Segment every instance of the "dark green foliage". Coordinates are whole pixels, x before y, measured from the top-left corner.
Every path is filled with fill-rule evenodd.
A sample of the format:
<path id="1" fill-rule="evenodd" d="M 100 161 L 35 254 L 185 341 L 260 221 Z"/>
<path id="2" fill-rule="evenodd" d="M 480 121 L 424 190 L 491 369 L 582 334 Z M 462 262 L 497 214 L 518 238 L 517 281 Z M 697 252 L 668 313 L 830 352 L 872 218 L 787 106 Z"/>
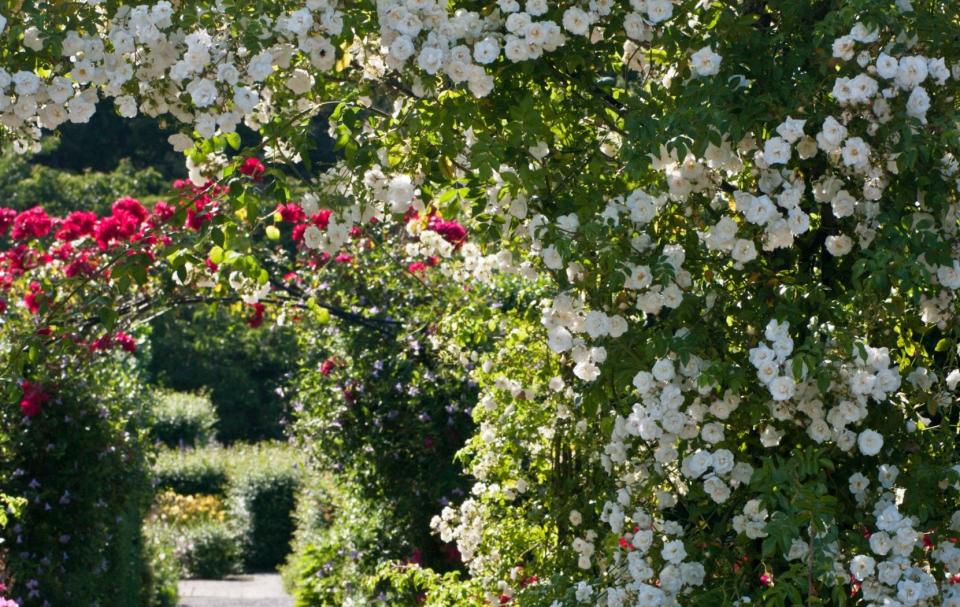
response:
<path id="1" fill-rule="evenodd" d="M 226 465 L 218 450 L 191 449 L 181 450 L 162 450 L 153 467 L 154 486 L 158 489 L 170 489 L 183 495 L 198 494 L 208 494 L 223 495 L 227 489 L 228 477 Z"/>
<path id="2" fill-rule="evenodd" d="M 173 311 L 155 321 L 152 337 L 153 354 L 149 369 L 156 382 L 171 389 L 185 391 L 208 389 L 219 419 L 216 429 L 218 439 L 227 444 L 237 441 L 250 441 L 281 437 L 284 400 L 277 392 L 295 361 L 296 349 L 293 333 L 288 329 L 267 328 L 251 329 L 226 311 L 195 308 L 183 308 Z"/>
<path id="3" fill-rule="evenodd" d="M 171 392 L 165 394 L 158 400 L 150 430 L 151 437 L 169 447 L 197 447 L 209 444 L 214 439 L 214 427 L 217 421 L 216 413 L 210 400 L 207 396 L 185 393 Z"/>
<path id="4" fill-rule="evenodd" d="M 89 170 L 101 172 L 113 172 L 121 163 L 128 163 L 137 170 L 157 173 L 166 181 L 186 176 L 182 155 L 173 150 L 166 139 L 177 130 L 165 120 L 152 118 L 141 114 L 132 119 L 120 117 L 114 110 L 112 102 L 104 101 L 99 104 L 96 112 L 89 122 L 80 124 L 67 123 L 58 128 L 58 146 L 50 146 L 35 156 L 35 163 L 62 171 L 79 172 Z"/>
<path id="5" fill-rule="evenodd" d="M 462 498 L 467 482 L 454 456 L 473 429 L 470 413 L 477 399 L 476 388 L 469 380 L 462 364 L 433 347 L 432 336 L 445 306 L 457 308 L 470 304 L 467 294 L 459 288 L 425 288 L 386 255 L 381 258 L 372 250 L 358 266 L 338 268 L 330 283 L 350 293 L 338 304 L 347 309 L 376 308 L 379 317 L 403 320 L 404 327 L 421 327 L 420 331 L 382 331 L 340 322 L 325 323 L 300 332 L 303 361 L 294 383 L 295 437 L 311 458 L 311 468 L 328 472 L 331 490 L 314 497 L 316 509 L 331 496 L 335 504 L 324 517 L 300 516 L 296 556 L 292 557 L 287 572 L 303 605 L 340 605 L 349 599 L 362 603 L 373 601 L 382 591 L 373 581 L 380 566 L 410 560 L 443 572 L 460 567 L 456 553 L 430 530 L 430 521 L 446 504 Z M 410 597 L 390 597 L 402 601 Z"/>
<path id="6" fill-rule="evenodd" d="M 18 521 L 2 530 L 3 547 L 7 547 L 4 568 L 14 581 L 10 594 L 24 607 L 45 605 L 99 605 L 103 607 L 127 607 L 139 605 L 141 593 L 142 539 L 139 532 L 140 522 L 149 502 L 150 491 L 144 454 L 143 432 L 149 396 L 141 388 L 135 373 L 124 361 L 112 357 L 101 359 L 77 374 L 74 369 L 64 372 L 40 414 L 26 422 L 15 407 L 5 407 L 0 415 L 7 437 L 10 457 L 0 458 L 0 493 L 26 496 L 28 503 Z M 28 581 L 35 580 L 39 596 L 29 597 Z"/>

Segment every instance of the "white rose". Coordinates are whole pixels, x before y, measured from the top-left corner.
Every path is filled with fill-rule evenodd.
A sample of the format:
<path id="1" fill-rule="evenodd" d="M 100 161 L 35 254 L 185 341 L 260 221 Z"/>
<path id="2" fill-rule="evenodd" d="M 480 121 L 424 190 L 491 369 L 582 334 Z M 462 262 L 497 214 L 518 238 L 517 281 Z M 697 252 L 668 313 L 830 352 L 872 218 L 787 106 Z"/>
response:
<path id="1" fill-rule="evenodd" d="M 926 115 L 930 105 L 930 97 L 926 90 L 922 87 L 918 87 L 914 88 L 909 97 L 906 106 L 907 114 L 912 117 L 919 119 L 922 123 L 926 123 Z"/>
<path id="2" fill-rule="evenodd" d="M 827 237 L 825 241 L 826 248 L 831 255 L 838 257 L 848 254 L 852 250 L 853 242 L 849 236 L 845 235 L 833 235 Z"/>
<path id="3" fill-rule="evenodd" d="M 876 562 L 872 557 L 865 555 L 858 555 L 852 559 L 850 566 L 851 573 L 857 580 L 862 581 L 874 574 Z"/>
<path id="4" fill-rule="evenodd" d="M 881 77 L 888 80 L 894 78 L 898 72 L 899 63 L 897 59 L 881 52 L 876 62 L 877 74 Z"/>
<path id="5" fill-rule="evenodd" d="M 669 0 L 647 0 L 646 5 L 647 16 L 651 23 L 656 24 L 671 18 L 673 13 L 673 3 Z"/>
<path id="6" fill-rule="evenodd" d="M 954 290 L 960 289 L 960 261 L 954 260 L 952 266 L 940 266 L 937 270 L 937 278 L 941 285 L 947 288 Z"/>
<path id="7" fill-rule="evenodd" d="M 682 540 L 673 540 L 666 543 L 661 553 L 662 557 L 667 561 L 675 564 L 683 561 L 687 554 L 684 546 Z"/>
<path id="8" fill-rule="evenodd" d="M 849 166 L 857 168 L 866 166 L 869 162 L 870 147 L 861 137 L 853 137 L 846 140 L 842 150 L 843 163 Z"/>
<path id="9" fill-rule="evenodd" d="M 779 376 L 773 380 L 768 384 L 768 388 L 771 393 L 772 397 L 775 401 L 783 401 L 788 400 L 794 396 L 796 389 L 796 385 L 792 377 L 786 376 Z"/>
<path id="10" fill-rule="evenodd" d="M 879 452 L 883 445 L 883 437 L 878 432 L 868 429 L 860 433 L 857 438 L 857 444 L 860 450 L 864 455 L 871 456 L 875 455 Z"/>
<path id="11" fill-rule="evenodd" d="M 691 56 L 690 64 L 691 69 L 695 76 L 701 77 L 712 76 L 718 73 L 722 61 L 722 57 L 713 51 L 711 47 L 707 46 L 700 49 Z"/>
<path id="12" fill-rule="evenodd" d="M 803 131 L 806 121 L 804 120 L 790 118 L 788 117 L 784 122 L 777 127 L 776 132 L 786 141 L 791 144 L 795 143 L 798 140 L 804 135 Z"/>
<path id="13" fill-rule="evenodd" d="M 738 239 L 734 244 L 731 254 L 732 258 L 739 263 L 745 263 L 751 261 L 757 257 L 757 252 L 756 247 L 752 241 L 743 239 Z"/>
<path id="14" fill-rule="evenodd" d="M 786 164 L 791 159 L 792 149 L 789 143 L 784 139 L 780 137 L 773 137 L 765 142 L 764 149 L 764 159 L 769 165 L 780 164 Z"/>
<path id="15" fill-rule="evenodd" d="M 315 225 L 310 224 L 305 230 L 303 234 L 304 242 L 307 247 L 311 249 L 317 249 L 321 247 L 323 243 L 323 232 Z"/>

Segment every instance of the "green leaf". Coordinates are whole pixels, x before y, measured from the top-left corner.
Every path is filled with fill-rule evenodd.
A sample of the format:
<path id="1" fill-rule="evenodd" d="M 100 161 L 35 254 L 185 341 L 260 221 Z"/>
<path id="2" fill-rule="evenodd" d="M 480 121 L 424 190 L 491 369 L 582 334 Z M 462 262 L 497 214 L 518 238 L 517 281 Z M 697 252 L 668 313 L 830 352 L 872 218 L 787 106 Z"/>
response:
<path id="1" fill-rule="evenodd" d="M 211 262 L 218 265 L 222 263 L 224 259 L 224 251 L 222 247 L 218 246 L 211 247 L 208 257 Z"/>
<path id="2" fill-rule="evenodd" d="M 241 140 L 240 135 L 236 132 L 226 133 L 225 138 L 228 145 L 235 150 L 240 150 Z"/>

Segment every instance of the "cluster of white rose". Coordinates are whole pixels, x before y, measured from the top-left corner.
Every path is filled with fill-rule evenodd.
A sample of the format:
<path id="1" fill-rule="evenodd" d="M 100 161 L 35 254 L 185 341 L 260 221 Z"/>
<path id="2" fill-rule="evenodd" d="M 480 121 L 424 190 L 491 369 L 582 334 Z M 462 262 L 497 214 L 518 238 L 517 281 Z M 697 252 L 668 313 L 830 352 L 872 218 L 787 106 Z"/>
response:
<path id="1" fill-rule="evenodd" d="M 201 137 L 209 138 L 218 133 L 231 133 L 244 120 L 255 129 L 263 117 L 264 106 L 279 91 L 288 91 L 296 96 L 305 96 L 314 88 L 314 72 L 330 70 L 336 61 L 336 50 L 329 39 L 342 33 L 343 18 L 333 0 L 308 0 L 303 8 L 283 14 L 274 21 L 264 14 L 255 20 L 266 31 L 261 48 L 246 48 L 237 33 L 244 27 L 198 28 L 186 32 L 178 26 L 174 6 L 165 0 L 154 3 L 120 7 L 114 14 L 95 23 L 97 30 L 68 30 L 63 33 L 59 62 L 51 66 L 50 75 L 42 78 L 32 71 L 21 71 L 11 74 L 0 68 L 0 122 L 20 138 L 20 149 L 26 149 L 39 138 L 40 128 L 53 129 L 65 122 L 88 122 L 100 97 L 113 99 L 120 114 L 130 118 L 141 112 L 153 116 L 170 113 L 180 122 L 192 126 Z M 30 26 L 24 44 L 33 51 L 43 51 L 46 37 L 37 34 L 37 27 Z M 193 146 L 192 138 L 182 133 L 169 138 L 175 149 L 183 150 Z M 212 10 L 224 10 L 220 5 L 211 5 Z"/>
<path id="2" fill-rule="evenodd" d="M 620 491 L 620 501 L 605 504 L 601 519 L 609 524 L 612 532 L 621 538 L 620 549 L 614 556 L 612 567 L 622 584 L 605 587 L 606 599 L 604 604 L 613 607 L 623 607 L 629 605 L 647 605 L 658 607 L 676 604 L 678 597 L 692 592 L 704 583 L 705 571 L 703 564 L 686 559 L 688 555 L 683 541 L 684 529 L 680 523 L 651 515 L 641 508 L 637 508 L 627 515 L 622 508 L 631 501 L 627 491 Z M 583 569 L 591 569 L 596 533 L 588 531 L 585 539 L 575 538 L 571 547 L 579 556 L 578 564 Z M 588 586 L 578 587 L 577 600 L 587 603 L 592 597 L 592 592 L 587 591 Z"/>
<path id="3" fill-rule="evenodd" d="M 734 530 L 745 535 L 751 539 L 765 538 L 768 535 L 765 529 L 769 515 L 767 509 L 763 508 L 761 502 L 756 499 L 750 499 L 744 506 L 742 513 L 734 516 L 732 522 L 732 526 Z"/>
<path id="4" fill-rule="evenodd" d="M 716 503 L 723 503 L 731 496 L 731 490 L 748 482 L 752 473 L 751 465 L 737 461 L 730 450 L 718 446 L 726 439 L 724 423 L 739 405 L 739 398 L 730 392 L 708 404 L 703 398 L 710 390 L 699 386 L 698 379 L 703 362 L 692 356 L 688 363 L 679 367 L 669 358 L 659 359 L 650 371 L 639 371 L 632 381 L 640 397 L 628 417 L 616 416 L 612 434 L 600 460 L 609 473 L 617 469 L 619 478 L 633 480 L 623 486 L 630 492 L 637 491 L 632 483 L 646 482 L 648 474 L 646 466 L 652 463 L 657 476 L 667 477 L 678 491 L 685 482 L 702 481 L 704 490 Z M 661 491 L 657 498 L 662 508 L 672 505 L 678 496 Z M 690 402 L 686 402 L 685 392 L 692 393 Z"/>
<path id="5" fill-rule="evenodd" d="M 547 303 L 541 317 L 548 334 L 548 344 L 551 350 L 559 354 L 569 352 L 574 365 L 574 375 L 585 381 L 593 381 L 600 375 L 599 366 L 606 360 L 607 352 L 603 346 L 590 346 L 584 338 L 574 335 L 584 333 L 599 337 L 603 335 L 621 335 L 627 330 L 627 322 L 618 315 L 609 318 L 605 313 L 596 311 L 584 312 L 582 299 L 562 294 Z"/>
<path id="6" fill-rule="evenodd" d="M 836 364 L 828 360 L 822 363 L 835 368 L 846 383 L 830 385 L 831 395 L 824 395 L 810 377 L 810 371 L 805 364 L 796 365 L 789 357 L 793 350 L 794 344 L 788 333 L 789 325 L 772 320 L 766 328 L 765 336 L 772 344 L 762 343 L 750 350 L 750 361 L 757 370 L 758 379 L 767 386 L 772 399 L 768 404 L 772 420 L 791 424 L 800 423 L 805 426 L 807 435 L 817 444 L 832 440 L 841 450 L 848 451 L 856 444 L 862 454 L 870 456 L 878 454 L 883 444 L 883 436 L 868 428 L 857 434 L 847 426 L 859 424 L 867 418 L 869 399 L 882 403 L 900 387 L 901 380 L 898 367 L 892 366 L 888 349 L 859 345 L 852 354 L 850 361 Z M 778 446 L 783 433 L 772 424 L 765 426 L 759 438 L 765 447 Z M 837 403 L 828 408 L 823 401 L 835 399 Z M 801 378 L 799 384 L 792 375 L 796 368 Z"/>
<path id="7" fill-rule="evenodd" d="M 771 320 L 765 329 L 764 337 L 770 341 L 770 345 L 762 343 L 751 349 L 749 355 L 750 361 L 757 370 L 757 377 L 768 389 L 774 401 L 785 401 L 791 399 L 796 392 L 796 384 L 787 367 L 785 375 L 784 368 L 788 366 L 790 355 L 793 351 L 794 343 L 789 334 L 789 323 Z"/>
<path id="8" fill-rule="evenodd" d="M 461 557 L 465 563 L 470 564 L 474 559 L 474 555 L 482 540 L 483 522 L 484 518 L 480 511 L 481 506 L 476 500 L 469 498 L 456 507 L 445 507 L 440 515 L 434 516 L 431 522 L 431 528 L 438 532 L 443 542 L 456 542 Z"/>
<path id="9" fill-rule="evenodd" d="M 142 112 L 153 117 L 169 113 L 204 137 L 233 132 L 242 121 L 255 128 L 270 116 L 309 107 L 317 72 L 331 71 L 339 58 L 335 41 L 344 31 L 344 11 L 351 9 L 334 0 L 307 0 L 302 7 L 272 17 L 262 13 L 233 29 L 225 18 L 222 27 L 183 28 L 173 3 L 163 0 L 156 3 L 121 7 L 113 13 L 102 10 L 93 30 L 65 30 L 60 61 L 51 65 L 45 78 L 27 70 L 11 74 L 0 68 L 0 123 L 16 134 L 21 151 L 35 146 L 42 128 L 53 129 L 65 122 L 85 123 L 91 118 L 101 97 L 113 99 L 121 115 L 130 118 Z M 426 94 L 421 77 L 444 75 L 455 85 L 464 84 L 477 98 L 490 94 L 495 81 L 487 67 L 502 56 L 513 62 L 532 60 L 565 44 L 567 34 L 586 36 L 602 31 L 618 6 L 611 0 L 596 0 L 587 6 L 571 5 L 564 11 L 560 23 L 545 17 L 551 8 L 546 0 L 498 0 L 495 11 L 452 10 L 437 0 L 378 0 L 376 7 L 381 36 L 374 43 L 353 41 L 347 59 L 358 59 L 367 77 L 382 78 L 389 70 L 412 74 L 414 93 Z M 632 10 L 626 11 L 623 25 L 630 40 L 650 41 L 654 26 L 672 17 L 674 0 L 631 0 Z M 43 51 L 48 37 L 35 26 L 27 26 L 22 45 L 32 51 Z M 697 72 L 705 74 L 719 66 L 719 59 L 706 55 L 693 57 Z M 260 32 L 258 48 L 247 48 L 239 36 L 249 25 Z M 172 135 L 171 144 L 179 151 L 194 145 L 189 135 Z M 274 104 L 277 95 L 293 96 L 294 103 Z M 220 3 L 211 3 L 209 9 L 222 14 L 227 10 Z"/>
<path id="10" fill-rule="evenodd" d="M 894 486 L 897 471 L 881 470 L 880 477 L 881 487 L 873 506 L 876 528 L 868 534 L 869 553 L 855 554 L 849 561 L 849 574 L 860 584 L 864 599 L 878 605 L 898 605 L 904 607 L 935 604 L 930 600 L 940 600 L 936 603 L 943 606 L 956 605 L 960 595 L 948 586 L 942 594 L 936 579 L 931 573 L 924 552 L 923 534 L 916 529 L 918 522 L 911 517 L 904 516 L 899 512 L 897 490 Z M 960 564 L 960 550 L 947 541 L 928 556 L 947 565 L 947 571 L 957 571 Z M 856 483 L 864 493 L 868 481 L 864 479 L 851 479 L 851 489 Z"/>

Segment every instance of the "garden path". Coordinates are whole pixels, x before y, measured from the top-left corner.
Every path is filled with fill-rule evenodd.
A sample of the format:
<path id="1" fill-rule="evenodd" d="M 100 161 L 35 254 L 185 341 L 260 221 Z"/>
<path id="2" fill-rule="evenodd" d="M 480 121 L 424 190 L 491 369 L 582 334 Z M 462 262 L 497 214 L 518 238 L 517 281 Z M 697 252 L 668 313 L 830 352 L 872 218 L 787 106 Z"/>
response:
<path id="1" fill-rule="evenodd" d="M 278 574 L 257 574 L 233 577 L 223 580 L 184 580 L 179 583 L 180 607 L 293 607 L 294 601 L 284 591 Z"/>

